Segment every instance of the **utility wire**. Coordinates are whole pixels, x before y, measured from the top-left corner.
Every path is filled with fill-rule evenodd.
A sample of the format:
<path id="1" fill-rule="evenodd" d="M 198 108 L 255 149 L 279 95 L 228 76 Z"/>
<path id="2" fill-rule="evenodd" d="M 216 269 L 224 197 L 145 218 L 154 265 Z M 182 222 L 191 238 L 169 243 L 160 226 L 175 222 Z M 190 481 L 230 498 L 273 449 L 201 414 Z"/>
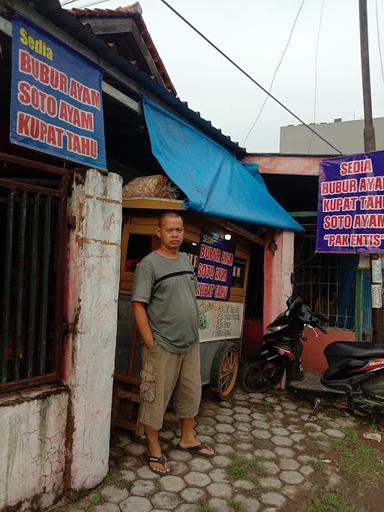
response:
<path id="1" fill-rule="evenodd" d="M 98 4 L 105 3 L 112 0 L 96 0 L 98 1 L 94 1 L 81 5 L 75 6 L 75 8 L 79 8 L 92 7 Z M 82 0 L 66 0 L 61 4 L 62 6 L 63 7 L 70 4 L 81 1 Z"/>
<path id="2" fill-rule="evenodd" d="M 221 50 L 202 33 L 187 20 L 167 2 L 164 0 L 159 0 L 165 5 L 211 46 L 223 56 L 227 60 L 256 85 L 271 98 L 302 124 L 314 134 L 322 140 L 333 149 L 340 154 L 342 154 L 342 152 L 312 128 L 268 91 L 234 61 Z M 97 5 L 97 4 L 104 3 L 111 0 L 101 0 L 78 7 L 80 8 Z M 68 0 L 61 5 L 66 6 L 80 0 Z"/>
<path id="3" fill-rule="evenodd" d="M 62 8 L 63 7 L 65 6 L 76 2 L 80 0 L 67 0 L 61 3 Z"/>
<path id="4" fill-rule="evenodd" d="M 381 48 L 380 35 L 378 19 L 378 7 L 377 0 L 375 0 L 375 4 L 376 22 L 377 34 L 378 42 L 379 54 L 380 58 L 381 72 L 383 81 L 384 83 L 384 74 L 382 57 Z"/>
<path id="5" fill-rule="evenodd" d="M 274 96 L 270 93 L 250 75 L 234 61 L 212 42 L 201 32 L 177 11 L 165 0 L 159 0 L 164 4 L 201 37 L 227 60 L 233 65 L 243 74 L 268 95 L 303 125 L 312 132 L 329 146 L 333 149 L 340 154 L 344 154 L 342 152 L 312 128 L 293 112 Z"/>
<path id="6" fill-rule="evenodd" d="M 314 102 L 313 119 L 314 125 L 316 122 L 317 97 L 318 72 L 318 56 L 320 36 L 322 24 L 324 5 L 324 0 L 322 1 L 319 24 L 316 44 L 315 55 L 315 75 L 314 98 Z M 311 153 L 310 152 L 312 146 L 313 138 L 313 133 L 311 133 L 308 149 L 307 153 Z"/>
<path id="7" fill-rule="evenodd" d="M 269 94 L 271 92 L 275 78 L 286 53 L 289 45 L 299 16 L 303 6 L 305 0 L 303 0 L 299 8 L 293 24 L 286 44 L 283 52 L 274 73 L 268 90 L 268 94 L 265 99 L 252 125 L 246 135 L 241 145 L 245 145 L 246 141 L 253 130 L 261 115 L 265 105 L 270 97 Z"/>

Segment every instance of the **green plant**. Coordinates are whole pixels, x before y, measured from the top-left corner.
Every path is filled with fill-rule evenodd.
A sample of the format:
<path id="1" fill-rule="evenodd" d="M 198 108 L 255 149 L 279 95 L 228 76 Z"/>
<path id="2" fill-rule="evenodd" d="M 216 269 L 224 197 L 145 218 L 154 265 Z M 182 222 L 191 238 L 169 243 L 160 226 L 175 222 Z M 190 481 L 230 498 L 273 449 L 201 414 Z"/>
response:
<path id="1" fill-rule="evenodd" d="M 377 417 L 364 417 L 363 419 L 362 417 L 362 422 L 367 425 L 367 426 L 373 430 L 378 431 L 380 430 L 380 425 L 379 421 Z"/>
<path id="2" fill-rule="evenodd" d="M 342 497 L 335 493 L 330 492 L 324 494 L 320 497 L 316 497 L 311 503 L 303 508 L 301 512 L 361 512 L 361 509 L 358 508 L 348 500 Z"/>
<path id="3" fill-rule="evenodd" d="M 232 481 L 239 480 L 244 480 L 255 481 L 258 477 L 267 476 L 267 471 L 263 466 L 260 459 L 256 457 L 248 458 L 237 455 L 234 455 L 230 464 L 225 468 L 225 472 L 228 479 Z"/>
<path id="4" fill-rule="evenodd" d="M 126 489 L 130 491 L 133 485 L 133 483 L 123 478 L 119 478 L 113 471 L 109 471 L 107 475 L 102 482 L 98 488 L 103 488 L 107 486 L 112 486 L 116 487 L 120 489 Z"/>
<path id="5" fill-rule="evenodd" d="M 235 500 L 230 500 L 229 503 L 229 505 L 233 511 L 234 512 L 245 512 L 245 509 L 243 505 L 239 502 L 233 501 Z"/>
<path id="6" fill-rule="evenodd" d="M 92 494 L 89 498 L 89 503 L 85 510 L 86 510 L 86 512 L 90 511 L 92 508 L 103 503 L 104 501 L 104 499 L 102 495 L 100 494 Z"/>
<path id="7" fill-rule="evenodd" d="M 199 509 L 198 507 L 199 512 L 218 512 L 216 508 L 212 507 L 204 500 L 205 501 L 200 501 L 198 504 Z"/>
<path id="8" fill-rule="evenodd" d="M 336 419 L 340 418 L 345 417 L 345 410 L 342 410 L 336 407 L 331 407 L 326 409 L 326 415 L 331 419 Z"/>
<path id="9" fill-rule="evenodd" d="M 343 475 L 354 484 L 362 486 L 371 485 L 375 484 L 379 477 L 382 470 L 379 457 L 376 451 L 369 445 L 359 438 L 357 430 L 353 428 L 345 430 L 345 438 L 332 441 L 331 446 L 339 456 L 339 466 Z"/>
<path id="10" fill-rule="evenodd" d="M 264 401 L 263 404 L 264 408 L 266 411 L 270 411 L 274 409 L 274 405 L 273 403 Z"/>

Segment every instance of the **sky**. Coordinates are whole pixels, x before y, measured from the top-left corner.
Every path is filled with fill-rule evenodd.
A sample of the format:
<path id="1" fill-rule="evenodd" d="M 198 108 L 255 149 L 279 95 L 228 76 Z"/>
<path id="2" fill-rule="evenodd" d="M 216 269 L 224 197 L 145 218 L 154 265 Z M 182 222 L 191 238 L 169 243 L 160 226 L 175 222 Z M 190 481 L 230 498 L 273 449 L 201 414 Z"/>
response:
<path id="1" fill-rule="evenodd" d="M 166 0 L 181 14 L 267 90 L 283 54 L 293 27 L 291 38 L 274 80 L 271 93 L 306 123 L 319 122 L 331 122 L 338 117 L 344 120 L 362 119 L 364 113 L 362 96 L 358 0 L 235 0 Z M 180 98 L 214 125 L 250 152 L 279 152 L 280 127 L 301 123 L 270 98 L 265 105 L 257 122 L 246 140 L 247 135 L 259 113 L 267 95 L 196 34 L 165 5 L 159 0 L 140 0 L 143 18 Z M 384 116 L 384 78 L 380 50 L 384 60 L 384 0 L 367 0 L 373 117 Z M 110 0 L 93 6 L 100 8 L 114 8 L 127 5 L 134 1 Z M 77 0 L 70 7 L 90 6 L 91 0 Z"/>

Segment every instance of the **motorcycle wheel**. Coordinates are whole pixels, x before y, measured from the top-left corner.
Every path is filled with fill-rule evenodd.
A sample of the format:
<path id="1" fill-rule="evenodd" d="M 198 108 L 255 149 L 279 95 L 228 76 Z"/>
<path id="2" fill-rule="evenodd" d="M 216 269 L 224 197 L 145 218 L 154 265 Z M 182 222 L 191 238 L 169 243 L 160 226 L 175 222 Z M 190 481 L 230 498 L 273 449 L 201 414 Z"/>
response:
<path id="1" fill-rule="evenodd" d="M 240 377 L 241 386 L 245 391 L 250 393 L 255 392 L 264 392 L 274 388 L 281 380 L 284 374 L 284 364 L 280 361 L 273 361 L 257 360 L 248 363 L 244 366 L 241 372 Z"/>

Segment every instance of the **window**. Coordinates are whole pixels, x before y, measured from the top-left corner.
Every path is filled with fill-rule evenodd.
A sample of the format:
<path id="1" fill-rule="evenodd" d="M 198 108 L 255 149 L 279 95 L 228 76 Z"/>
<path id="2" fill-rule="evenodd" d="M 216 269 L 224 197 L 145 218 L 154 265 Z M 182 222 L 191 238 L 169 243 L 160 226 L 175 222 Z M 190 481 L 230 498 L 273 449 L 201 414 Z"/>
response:
<path id="1" fill-rule="evenodd" d="M 0 282 L 0 391 L 23 388 L 60 379 L 61 347 L 63 332 L 63 266 L 65 251 L 65 208 L 68 172 L 50 167 L 52 174 L 41 179 L 42 172 L 12 164 L 12 157 L 8 157 L 10 172 L 26 173 L 27 179 L 0 178 L 0 235 L 2 242 L 0 246 L 0 267 L 2 271 L 2 278 Z M 40 173 L 39 180 L 33 179 L 36 173 Z"/>
<path id="2" fill-rule="evenodd" d="M 153 237 L 149 235 L 130 234 L 129 238 L 127 252 L 124 269 L 125 273 L 126 272 L 134 273 L 137 265 L 144 257 L 152 251 L 152 241 Z"/>
<path id="3" fill-rule="evenodd" d="M 235 258 L 234 261 L 232 279 L 232 288 L 244 288 L 245 284 L 246 260 L 238 258 Z"/>
<path id="4" fill-rule="evenodd" d="M 295 286 L 295 291 L 315 312 L 319 312 L 329 317 L 329 327 L 336 327 L 348 329 L 355 329 L 355 292 L 357 256 L 346 254 L 315 253 L 316 233 L 316 224 L 307 224 L 303 226 L 306 232 L 302 235 L 296 235 L 295 246 L 295 264 L 294 268 Z"/>

